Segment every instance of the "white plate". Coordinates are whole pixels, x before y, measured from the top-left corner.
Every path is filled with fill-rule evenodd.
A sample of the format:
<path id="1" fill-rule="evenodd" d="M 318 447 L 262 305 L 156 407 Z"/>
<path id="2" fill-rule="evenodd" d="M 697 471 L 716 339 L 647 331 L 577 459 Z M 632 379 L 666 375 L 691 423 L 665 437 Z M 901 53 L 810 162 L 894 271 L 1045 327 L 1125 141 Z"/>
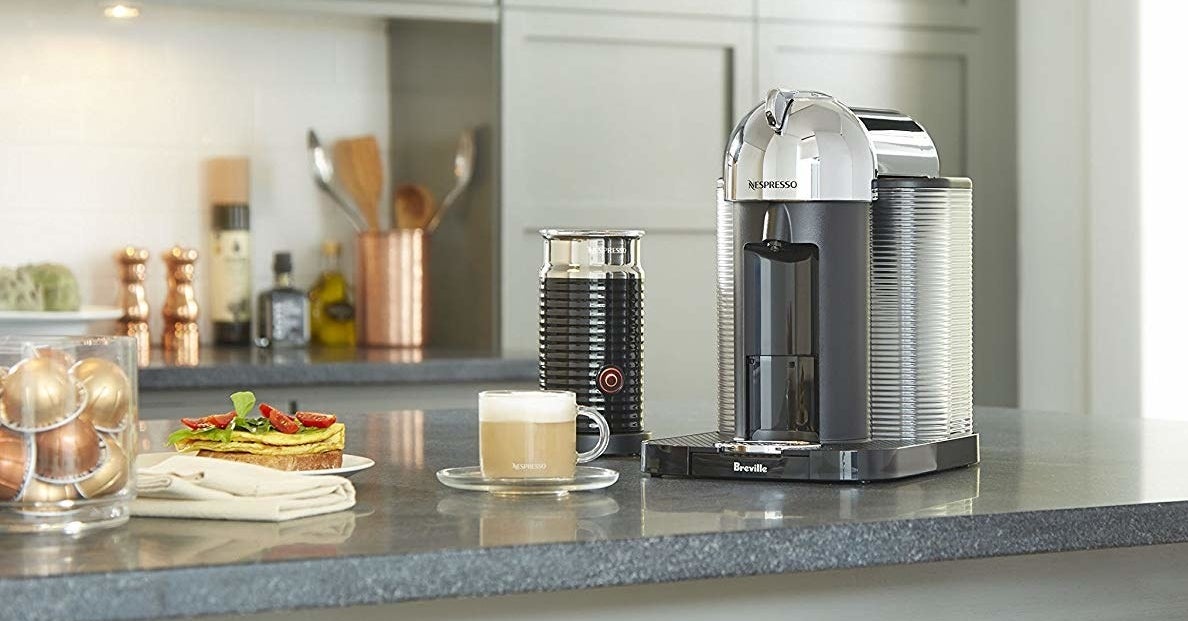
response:
<path id="1" fill-rule="evenodd" d="M 376 464 L 372 459 L 356 455 L 344 454 L 341 467 L 328 469 L 301 471 L 295 471 L 299 474 L 306 475 L 337 475 L 347 477 L 361 471 L 372 467 Z"/>
<path id="2" fill-rule="evenodd" d="M 296 474 L 303 475 L 335 475 L 348 477 L 356 473 L 369 468 L 375 465 L 374 460 L 357 455 L 343 454 L 342 467 L 336 468 L 314 470 L 292 471 Z M 170 457 L 180 454 L 176 452 L 158 452 L 138 455 L 136 464 L 138 468 L 147 468 L 158 464 Z"/>
<path id="3" fill-rule="evenodd" d="M 105 306 L 83 305 L 79 311 L 0 311 L 0 334 L 5 333 L 25 335 L 47 335 L 78 336 L 87 334 L 93 324 L 100 322 L 109 322 L 117 319 L 123 314 L 119 307 Z"/>

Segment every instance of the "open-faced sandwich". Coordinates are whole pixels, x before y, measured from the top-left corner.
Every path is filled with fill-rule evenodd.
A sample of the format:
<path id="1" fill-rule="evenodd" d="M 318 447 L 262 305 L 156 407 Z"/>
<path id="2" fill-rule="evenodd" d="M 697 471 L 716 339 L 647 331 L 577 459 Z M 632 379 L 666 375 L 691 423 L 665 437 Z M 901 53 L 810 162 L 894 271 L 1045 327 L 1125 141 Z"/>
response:
<path id="1" fill-rule="evenodd" d="M 167 441 L 179 451 L 194 452 L 203 457 L 211 457 L 251 463 L 283 470 L 316 470 L 341 467 L 346 428 L 333 415 L 301 411 L 289 415 L 265 403 L 259 403 L 260 417 L 248 417 L 257 404 L 252 392 L 237 392 L 230 396 L 234 411 L 197 418 L 184 418 L 180 420 L 185 427 L 172 433 Z"/>

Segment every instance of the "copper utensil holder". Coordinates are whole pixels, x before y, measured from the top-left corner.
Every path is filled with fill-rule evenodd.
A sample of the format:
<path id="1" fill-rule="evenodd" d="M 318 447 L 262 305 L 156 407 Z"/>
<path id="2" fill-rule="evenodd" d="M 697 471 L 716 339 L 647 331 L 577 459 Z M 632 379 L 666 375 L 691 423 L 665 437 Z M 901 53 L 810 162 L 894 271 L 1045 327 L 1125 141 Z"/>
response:
<path id="1" fill-rule="evenodd" d="M 356 321 L 357 339 L 360 345 L 386 347 L 418 347 L 423 345 L 427 331 L 428 289 L 427 267 L 428 239 L 424 229 L 394 229 L 386 231 L 371 231 L 358 234 L 356 281 L 357 285 L 357 316 Z"/>

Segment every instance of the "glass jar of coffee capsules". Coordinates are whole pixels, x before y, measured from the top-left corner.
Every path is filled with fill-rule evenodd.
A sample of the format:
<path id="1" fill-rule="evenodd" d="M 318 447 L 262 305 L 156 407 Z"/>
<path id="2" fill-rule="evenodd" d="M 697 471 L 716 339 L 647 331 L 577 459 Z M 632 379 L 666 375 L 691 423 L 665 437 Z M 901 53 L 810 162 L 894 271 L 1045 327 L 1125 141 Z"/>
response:
<path id="1" fill-rule="evenodd" d="M 75 533 L 126 523 L 135 489 L 133 467 L 136 452 L 137 398 L 137 345 L 133 337 L 88 337 L 0 336 L 0 532 L 54 532 Z"/>

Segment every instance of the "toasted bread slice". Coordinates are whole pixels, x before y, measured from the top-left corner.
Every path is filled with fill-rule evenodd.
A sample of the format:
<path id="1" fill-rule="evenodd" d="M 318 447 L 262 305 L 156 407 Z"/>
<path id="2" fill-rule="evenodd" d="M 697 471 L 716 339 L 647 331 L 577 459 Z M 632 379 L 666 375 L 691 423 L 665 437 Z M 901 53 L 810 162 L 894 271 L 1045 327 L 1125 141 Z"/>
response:
<path id="1" fill-rule="evenodd" d="M 224 452 L 205 450 L 198 450 L 198 456 L 224 459 L 255 464 L 281 470 L 295 471 L 328 469 L 342 467 L 342 450 L 335 450 L 317 453 L 286 455 L 261 455 L 243 452 Z"/>

